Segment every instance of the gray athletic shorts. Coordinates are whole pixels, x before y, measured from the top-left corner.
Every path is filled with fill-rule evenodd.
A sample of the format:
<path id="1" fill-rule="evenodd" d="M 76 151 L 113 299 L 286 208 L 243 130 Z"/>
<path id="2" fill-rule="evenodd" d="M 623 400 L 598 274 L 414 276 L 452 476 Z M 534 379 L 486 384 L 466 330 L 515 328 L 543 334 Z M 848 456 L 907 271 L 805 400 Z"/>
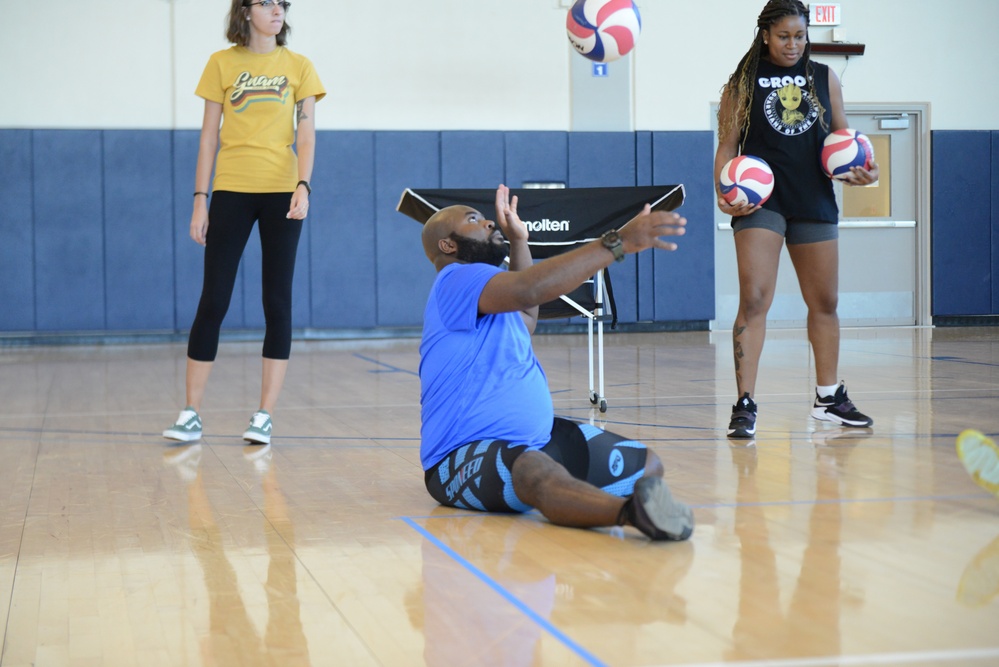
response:
<path id="1" fill-rule="evenodd" d="M 732 229 L 736 233 L 744 229 L 755 228 L 768 229 L 784 237 L 787 245 L 806 244 L 838 239 L 838 225 L 833 223 L 799 219 L 789 223 L 781 214 L 768 209 L 762 208 L 746 216 L 732 217 Z"/>

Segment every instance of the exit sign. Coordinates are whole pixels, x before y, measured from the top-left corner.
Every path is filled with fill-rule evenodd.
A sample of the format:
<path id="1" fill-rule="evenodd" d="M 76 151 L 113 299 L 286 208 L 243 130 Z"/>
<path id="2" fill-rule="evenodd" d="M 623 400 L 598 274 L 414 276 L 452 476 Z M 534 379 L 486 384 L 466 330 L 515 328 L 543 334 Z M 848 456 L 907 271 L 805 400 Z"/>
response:
<path id="1" fill-rule="evenodd" d="M 810 25 L 815 26 L 837 26 L 841 24 L 841 11 L 840 4 L 812 4 L 810 7 Z"/>

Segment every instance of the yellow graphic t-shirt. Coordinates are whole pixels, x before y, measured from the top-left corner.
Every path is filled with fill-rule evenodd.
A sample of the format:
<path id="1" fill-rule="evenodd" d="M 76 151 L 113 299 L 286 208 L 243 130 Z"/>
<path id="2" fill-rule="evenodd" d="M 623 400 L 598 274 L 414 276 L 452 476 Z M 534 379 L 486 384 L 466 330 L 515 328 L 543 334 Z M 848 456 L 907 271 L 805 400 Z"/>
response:
<path id="1" fill-rule="evenodd" d="M 299 180 L 297 158 L 292 147 L 295 140 L 295 104 L 301 100 L 313 96 L 318 100 L 325 96 L 325 91 L 311 62 L 305 57 L 282 46 L 267 54 L 257 54 L 244 47 L 234 46 L 211 55 L 196 90 L 197 96 L 223 105 L 223 120 L 220 132 L 220 148 L 217 158 L 213 189 L 240 192 L 292 192 Z"/>

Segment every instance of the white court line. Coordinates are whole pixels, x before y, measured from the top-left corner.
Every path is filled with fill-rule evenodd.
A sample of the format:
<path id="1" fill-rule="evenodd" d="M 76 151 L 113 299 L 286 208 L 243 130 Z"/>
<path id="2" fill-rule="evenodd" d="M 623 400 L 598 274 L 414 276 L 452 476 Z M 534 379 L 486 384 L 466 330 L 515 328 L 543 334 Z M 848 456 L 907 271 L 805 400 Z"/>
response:
<path id="1" fill-rule="evenodd" d="M 864 655 L 784 659 L 702 663 L 688 663 L 680 665 L 662 665 L 657 667 L 840 667 L 866 665 L 908 665 L 933 661 L 952 662 L 970 660 L 983 660 L 991 658 L 999 658 L 999 647 L 995 648 L 897 653 L 887 653 Z"/>

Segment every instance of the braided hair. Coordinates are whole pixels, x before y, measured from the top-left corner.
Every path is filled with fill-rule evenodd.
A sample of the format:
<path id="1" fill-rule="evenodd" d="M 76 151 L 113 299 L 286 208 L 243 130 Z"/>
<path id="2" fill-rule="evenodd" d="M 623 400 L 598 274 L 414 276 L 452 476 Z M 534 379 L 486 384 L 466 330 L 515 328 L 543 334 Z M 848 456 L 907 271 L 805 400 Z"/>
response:
<path id="1" fill-rule="evenodd" d="M 768 53 L 768 48 L 763 40 L 763 31 L 768 30 L 783 18 L 790 16 L 804 16 L 806 31 L 809 24 L 809 11 L 800 0 L 769 0 L 758 17 L 756 33 L 751 47 L 743 57 L 723 88 L 722 93 L 728 93 L 731 113 L 723 115 L 723 108 L 719 107 L 718 115 L 719 129 L 719 137 L 724 137 L 737 129 L 742 137 L 748 129 L 756 75 L 759 61 L 762 55 Z M 825 111 L 815 90 L 814 73 L 810 58 L 811 44 L 807 39 L 802 58 L 806 65 L 806 75 L 812 99 L 818 108 L 820 123 L 824 129 L 828 129 L 824 116 Z"/>

